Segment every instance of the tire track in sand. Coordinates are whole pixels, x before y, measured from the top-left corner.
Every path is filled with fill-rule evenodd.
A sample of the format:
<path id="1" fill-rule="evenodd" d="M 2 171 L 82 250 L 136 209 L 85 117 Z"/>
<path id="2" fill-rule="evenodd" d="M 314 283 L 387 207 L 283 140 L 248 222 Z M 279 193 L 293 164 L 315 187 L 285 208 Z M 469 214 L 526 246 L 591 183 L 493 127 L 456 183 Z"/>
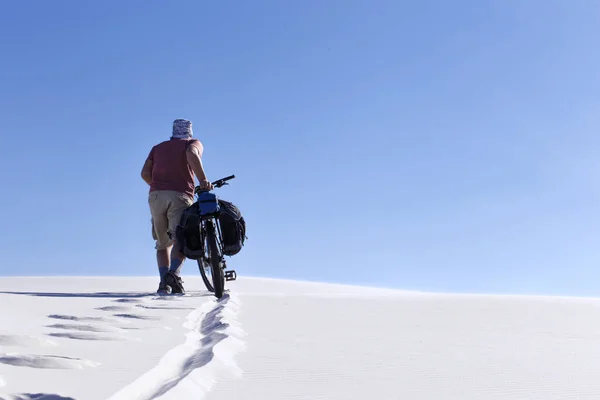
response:
<path id="1" fill-rule="evenodd" d="M 199 399 L 208 392 L 216 381 L 216 370 L 225 367 L 229 374 L 241 375 L 241 371 L 235 362 L 234 357 L 238 352 L 244 350 L 244 343 L 241 338 L 246 335 L 239 325 L 236 318 L 241 304 L 238 299 L 227 294 L 220 301 L 209 301 L 188 315 L 187 321 L 184 325 L 189 331 L 186 335 L 186 342 L 167 352 L 155 367 L 112 396 L 107 400 L 129 400 L 133 398 L 140 400 L 150 400 L 158 398 L 168 392 L 176 398 L 190 398 Z"/>

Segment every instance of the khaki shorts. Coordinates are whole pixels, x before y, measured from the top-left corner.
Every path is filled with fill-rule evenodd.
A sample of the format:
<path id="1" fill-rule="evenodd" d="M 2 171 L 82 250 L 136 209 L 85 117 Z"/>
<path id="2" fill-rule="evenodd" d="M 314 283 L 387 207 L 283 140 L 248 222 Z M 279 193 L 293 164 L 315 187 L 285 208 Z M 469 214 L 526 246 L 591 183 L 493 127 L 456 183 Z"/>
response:
<path id="1" fill-rule="evenodd" d="M 169 248 L 174 243 L 176 227 L 179 223 L 184 210 L 193 204 L 193 200 L 181 192 L 164 190 L 162 191 L 154 191 L 149 194 L 148 201 L 152 217 L 152 237 L 156 242 L 155 249 L 162 250 Z"/>

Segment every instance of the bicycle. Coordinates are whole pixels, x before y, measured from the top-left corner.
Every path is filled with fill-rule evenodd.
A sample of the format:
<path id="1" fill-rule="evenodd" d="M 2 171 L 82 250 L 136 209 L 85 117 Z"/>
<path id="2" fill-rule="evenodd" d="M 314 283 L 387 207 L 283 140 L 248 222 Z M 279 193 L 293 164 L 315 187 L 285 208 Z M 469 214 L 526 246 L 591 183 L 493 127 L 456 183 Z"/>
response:
<path id="1" fill-rule="evenodd" d="M 224 295 L 225 281 L 231 281 L 236 280 L 237 276 L 234 270 L 225 271 L 227 267 L 223 251 L 221 231 L 219 221 L 219 205 L 217 196 L 207 190 L 201 190 L 199 186 L 196 186 L 194 191 L 197 196 L 198 212 L 200 220 L 200 238 L 203 248 L 203 254 L 197 261 L 202 278 L 207 289 L 214 294 L 219 299 Z M 235 178 L 235 174 L 221 179 L 211 183 L 216 188 L 221 188 L 222 186 L 229 185 L 228 181 Z M 211 275 L 210 280 L 207 274 L 209 271 Z"/>

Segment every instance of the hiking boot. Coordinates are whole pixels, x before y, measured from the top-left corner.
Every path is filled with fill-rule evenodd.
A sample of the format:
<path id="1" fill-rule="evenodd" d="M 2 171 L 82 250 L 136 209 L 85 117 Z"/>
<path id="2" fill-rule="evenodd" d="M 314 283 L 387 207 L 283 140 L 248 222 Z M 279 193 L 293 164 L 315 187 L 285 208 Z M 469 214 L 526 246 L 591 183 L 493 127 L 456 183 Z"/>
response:
<path id="1" fill-rule="evenodd" d="M 157 292 L 157 294 L 162 295 L 167 294 L 171 294 L 172 292 L 172 288 L 163 280 L 161 280 Z"/>
<path id="2" fill-rule="evenodd" d="M 185 294 L 185 292 L 184 288 L 182 284 L 183 282 L 181 278 L 173 273 L 174 272 L 168 272 L 165 277 L 165 281 L 167 285 L 171 287 L 173 295 L 174 294 Z"/>

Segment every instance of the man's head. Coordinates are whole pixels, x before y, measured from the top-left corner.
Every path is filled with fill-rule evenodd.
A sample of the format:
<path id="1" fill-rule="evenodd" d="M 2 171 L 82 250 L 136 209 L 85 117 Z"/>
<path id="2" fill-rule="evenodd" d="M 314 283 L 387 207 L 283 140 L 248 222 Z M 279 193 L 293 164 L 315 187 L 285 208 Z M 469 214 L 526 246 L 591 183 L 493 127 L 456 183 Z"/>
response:
<path id="1" fill-rule="evenodd" d="M 182 139 L 183 138 L 190 138 L 193 136 L 192 125 L 191 121 L 184 119 L 175 119 L 173 123 L 172 138 Z"/>

